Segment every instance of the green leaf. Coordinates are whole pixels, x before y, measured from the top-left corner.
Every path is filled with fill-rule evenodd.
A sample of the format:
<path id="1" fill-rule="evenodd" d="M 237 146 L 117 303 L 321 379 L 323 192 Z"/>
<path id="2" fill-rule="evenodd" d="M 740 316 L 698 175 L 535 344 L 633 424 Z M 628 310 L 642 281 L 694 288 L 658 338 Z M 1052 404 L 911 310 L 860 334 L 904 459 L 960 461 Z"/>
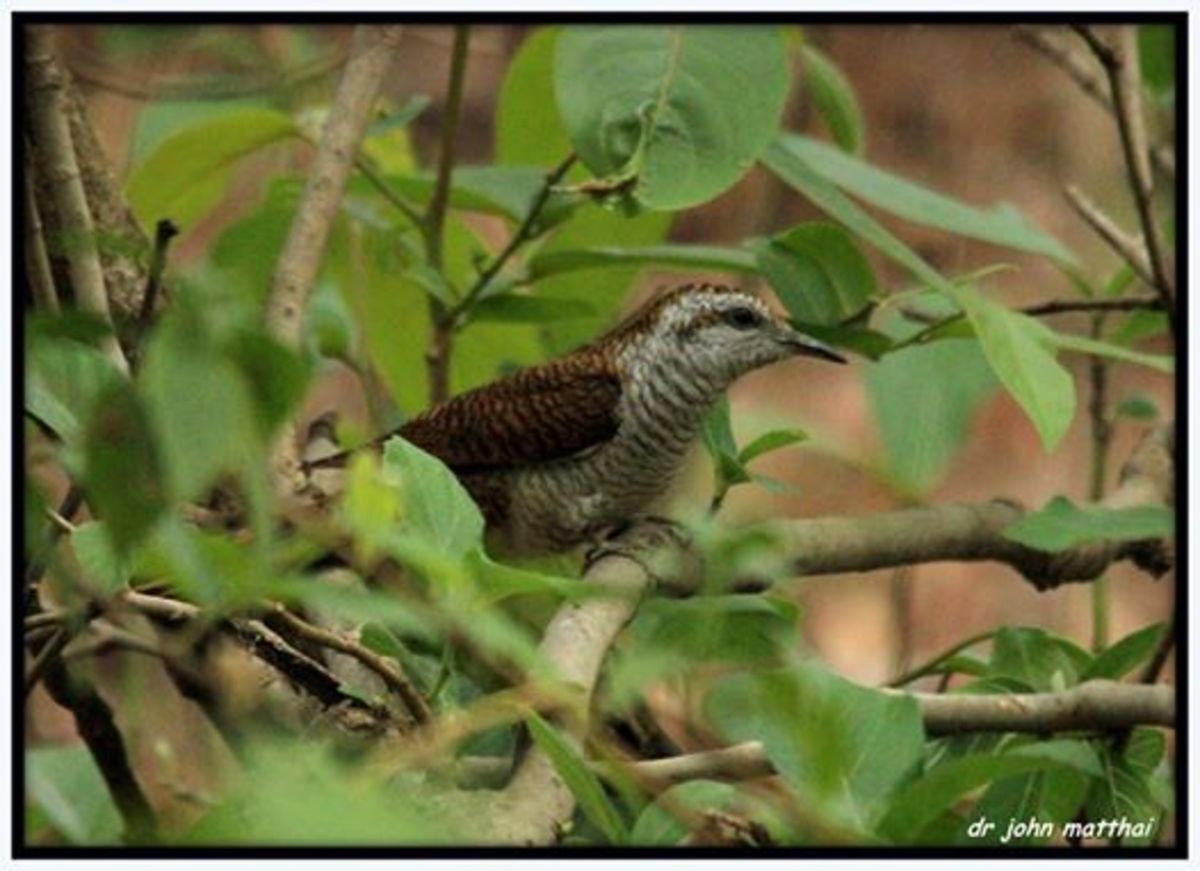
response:
<path id="1" fill-rule="evenodd" d="M 1166 334 L 1169 329 L 1169 323 L 1165 313 L 1161 311 L 1147 310 L 1139 310 L 1130 313 L 1107 337 L 1109 342 L 1124 346 L 1131 346 L 1135 343 Z"/>
<path id="2" fill-rule="evenodd" d="M 762 434 L 743 447 L 737 455 L 737 459 L 744 465 L 763 455 L 807 440 L 808 436 L 805 432 L 795 429 L 777 429 Z"/>
<path id="3" fill-rule="evenodd" d="M 44 813 L 56 830 L 72 844 L 85 846 L 120 845 L 122 829 L 121 818 L 102 777 L 88 749 L 80 743 L 67 746 L 45 746 L 25 751 L 25 765 L 28 798 Z"/>
<path id="4" fill-rule="evenodd" d="M 889 173 L 863 160 L 825 143 L 799 134 L 786 134 L 776 141 L 789 152 L 803 160 L 824 179 L 849 193 L 907 221 L 1001 246 L 1043 255 L 1064 264 L 1077 265 L 1076 256 L 1055 238 L 1031 223 L 1015 208 L 1005 203 L 983 211 Z"/>
<path id="5" fill-rule="evenodd" d="M 1175 25 L 1138 25 L 1138 50 L 1141 73 L 1143 82 L 1152 93 L 1161 98 L 1173 97 L 1175 85 Z"/>
<path id="6" fill-rule="evenodd" d="M 1124 346 L 1105 342 L 1078 335 L 1051 330 L 1043 326 L 1050 340 L 1058 348 L 1135 363 L 1169 374 L 1174 372 L 1174 359 L 1168 355 L 1141 353 Z"/>
<path id="7" fill-rule="evenodd" d="M 1145 836 L 1125 839 L 1122 843 L 1147 844 L 1163 822 L 1166 809 L 1156 796 L 1152 784 L 1156 767 L 1164 754 L 1165 740 L 1161 732 L 1146 728 L 1133 729 L 1128 746 L 1123 754 L 1116 753 L 1111 745 L 1102 746 L 1101 753 L 1102 775 L 1094 779 L 1091 792 L 1084 809 L 1089 821 L 1118 820 L 1124 818 L 1133 823 L 1149 824 L 1150 833 Z"/>
<path id="8" fill-rule="evenodd" d="M 1047 769 L 1020 776 L 1002 778 L 991 783 L 971 810 L 969 819 L 995 821 L 996 827 L 980 837 L 967 834 L 967 826 L 957 825 L 956 842 L 963 845 L 1042 846 L 1051 843 L 1061 830 L 1062 825 L 1074 819 L 1087 794 L 1092 779 L 1074 769 L 1063 767 Z M 1009 829 L 1009 822 L 1027 822 L 1031 820 L 1052 824 L 1053 834 L 1045 837 L 1035 829 L 1023 838 Z"/>
<path id="9" fill-rule="evenodd" d="M 182 314 L 160 324 L 149 343 L 140 377 L 148 411 L 153 422 L 173 497 L 188 500 L 201 494 L 221 473 L 237 473 L 246 469 L 254 447 L 262 444 L 256 419 L 257 413 L 248 382 L 235 364 L 212 346 L 200 323 Z"/>
<path id="10" fill-rule="evenodd" d="M 677 210 L 709 201 L 738 181 L 777 131 L 790 80 L 785 43 L 779 29 L 759 27 L 649 26 L 566 27 L 558 37 L 555 70 L 556 101 L 562 120 L 581 159 L 599 179 L 633 179 L 633 196 L 642 205 L 655 210 Z"/>
<path id="11" fill-rule="evenodd" d="M 535 712 L 531 712 L 526 721 L 532 737 L 537 744 L 549 757 L 560 777 L 576 798 L 581 808 L 591 823 L 597 827 L 612 845 L 628 843 L 629 834 L 620 814 L 607 795 L 595 774 L 589 768 L 576 747 L 569 739 L 562 735 Z"/>
<path id="12" fill-rule="evenodd" d="M 123 378 L 109 358 L 89 345 L 67 339 L 44 339 L 33 342 L 27 356 L 26 408 L 40 421 L 51 428 L 64 442 L 72 443 L 79 437 L 84 423 L 91 413 L 99 396 Z"/>
<path id="13" fill-rule="evenodd" d="M 788 668 L 737 675 L 719 682 L 705 699 L 704 707 L 708 720 L 730 741 L 761 740 L 772 763 L 805 804 L 816 812 L 844 819 L 850 825 L 866 826 L 874 812 L 918 768 L 923 750 L 923 732 L 916 702 L 911 698 L 891 695 L 850 683 L 811 661 L 801 661 Z"/>
<path id="14" fill-rule="evenodd" d="M 559 27 L 542 27 L 535 30 L 524 40 L 509 66 L 499 93 L 495 118 L 495 152 L 500 163 L 551 166 L 563 160 L 573 147 L 562 124 L 555 100 L 554 80 L 555 48 L 559 33 Z M 529 123 L 532 118 L 538 119 L 537 125 Z"/>
<path id="15" fill-rule="evenodd" d="M 1038 628 L 1024 627 L 1004 627 L 995 634 L 989 668 L 991 676 L 1018 681 L 1023 691 L 1058 691 L 1078 683 L 1080 674 L 1092 663 L 1090 654 L 1068 641 Z"/>
<path id="16" fill-rule="evenodd" d="M 1156 623 L 1133 632 L 1118 641 L 1099 653 L 1080 677 L 1080 681 L 1098 678 L 1118 680 L 1151 657 L 1163 634 L 1165 623 Z"/>
<path id="17" fill-rule="evenodd" d="M 952 807 L 965 795 L 985 784 L 1014 776 L 1053 769 L 1062 766 L 1062 761 L 1046 755 L 1027 755 L 1017 752 L 1009 752 L 1002 755 L 969 754 L 955 758 L 934 768 L 893 795 L 878 825 L 878 832 L 898 843 L 919 843 L 924 830 L 941 814 Z"/>
<path id="18" fill-rule="evenodd" d="M 241 158 L 259 149 L 297 135 L 298 131 L 292 117 L 276 110 L 260 109 L 236 109 L 215 117 L 205 118 L 162 141 L 131 173 L 126 186 L 126 195 L 142 226 L 153 227 L 158 220 L 168 218 L 186 229 L 204 215 L 224 196 L 233 164 Z"/>
<path id="19" fill-rule="evenodd" d="M 869 264 L 849 235 L 839 227 L 828 223 L 813 222 L 801 224 L 774 237 L 756 250 L 758 268 L 768 279 L 793 318 L 799 321 L 827 326 L 835 326 L 858 314 L 876 292 L 875 278 Z"/>
<path id="20" fill-rule="evenodd" d="M 768 597 L 732 594 L 699 596 L 693 599 L 653 599 L 643 604 L 627 630 L 629 646 L 622 655 L 636 657 L 652 653 L 677 653 L 690 663 L 715 661 L 751 663 L 777 660 L 796 644 L 796 608 L 789 603 Z"/>
<path id="21" fill-rule="evenodd" d="M 674 786 L 662 793 L 658 801 L 648 805 L 638 817 L 629 838 L 631 844 L 642 846 L 676 846 L 692 831 L 678 817 L 666 808 L 687 808 L 699 813 L 711 810 L 725 810 L 739 799 L 739 791 L 730 784 L 704 780 L 695 780 Z"/>
<path id="22" fill-rule="evenodd" d="M 83 437 L 84 466 L 83 483 L 89 504 L 111 535 L 116 552 L 124 557 L 141 540 L 156 522 L 166 507 L 165 487 L 157 447 L 146 411 L 129 383 L 120 380 L 102 393 L 86 425 Z"/>
<path id="23" fill-rule="evenodd" d="M 529 323 L 538 324 L 594 316 L 595 309 L 582 300 L 552 300 L 528 295 L 505 294 L 482 299 L 470 308 L 471 320 L 504 323 Z"/>
<path id="24" fill-rule="evenodd" d="M 1135 541 L 1171 537 L 1175 530 L 1175 516 L 1172 510 L 1163 506 L 1143 506 L 1115 509 L 1095 507 L 1077 507 L 1064 497 L 1055 497 L 1042 509 L 1024 516 L 1003 531 L 1004 537 L 1036 549 L 1052 552 L 1058 552 L 1096 541 Z"/>
<path id="25" fill-rule="evenodd" d="M 815 107 L 838 146 L 846 152 L 859 153 L 863 148 L 864 121 L 854 90 L 841 71 L 825 54 L 808 43 L 799 48 L 803 64 L 805 87 Z"/>
<path id="26" fill-rule="evenodd" d="M 115 553 L 111 538 L 104 528 L 104 524 L 93 520 L 79 525 L 70 537 L 72 551 L 88 579 L 97 585 L 100 590 L 106 593 L 114 593 L 128 583 L 131 574 L 129 561 Z"/>
<path id="27" fill-rule="evenodd" d="M 250 392 L 261 435 L 268 438 L 281 425 L 289 419 L 304 397 L 309 384 L 311 369 L 308 360 L 264 332 L 243 330 L 233 336 L 227 347 L 229 355 L 240 371 Z"/>
<path id="28" fill-rule="evenodd" d="M 716 270 L 750 274 L 757 270 L 756 259 L 752 253 L 739 249 L 697 245 L 656 245 L 639 247 L 593 247 L 573 249 L 543 250 L 531 257 L 527 265 L 528 281 L 537 281 L 546 277 L 572 271 L 634 266 L 677 267 L 690 270 Z"/>
<path id="29" fill-rule="evenodd" d="M 829 326 L 792 320 L 792 326 L 801 332 L 837 348 L 844 348 L 874 361 L 879 360 L 891 350 L 894 343 L 891 337 L 880 331 L 860 327 L 843 325 Z"/>
<path id="30" fill-rule="evenodd" d="M 864 373 L 867 395 L 878 422 L 883 439 L 888 477 L 903 490 L 914 495 L 926 494 L 937 485 L 966 439 L 973 415 L 996 388 L 996 381 L 977 341 L 952 339 L 907 347 L 887 355 Z"/>
<path id="31" fill-rule="evenodd" d="M 1145 394 L 1137 393 L 1125 397 L 1119 404 L 1116 410 L 1117 414 L 1137 421 L 1152 421 L 1158 418 L 1159 412 L 1156 402 Z"/>
<path id="32" fill-rule="evenodd" d="M 479 509 L 455 476 L 439 459 L 398 436 L 388 440 L 384 447 L 383 470 L 386 480 L 399 486 L 402 495 L 401 516 L 405 533 L 416 536 L 450 556 L 459 557 L 482 543 L 484 521 Z"/>

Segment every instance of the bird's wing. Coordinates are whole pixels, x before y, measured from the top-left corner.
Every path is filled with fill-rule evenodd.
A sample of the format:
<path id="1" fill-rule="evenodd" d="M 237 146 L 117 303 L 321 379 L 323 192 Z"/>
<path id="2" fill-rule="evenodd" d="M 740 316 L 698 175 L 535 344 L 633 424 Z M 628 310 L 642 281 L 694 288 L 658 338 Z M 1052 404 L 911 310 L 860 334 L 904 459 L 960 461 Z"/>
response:
<path id="1" fill-rule="evenodd" d="M 397 434 L 437 457 L 458 473 L 543 463 L 566 458 L 600 445 L 614 437 L 619 427 L 618 405 L 621 394 L 620 381 L 615 371 L 569 358 L 529 369 L 454 398 L 417 417 L 399 429 Z"/>

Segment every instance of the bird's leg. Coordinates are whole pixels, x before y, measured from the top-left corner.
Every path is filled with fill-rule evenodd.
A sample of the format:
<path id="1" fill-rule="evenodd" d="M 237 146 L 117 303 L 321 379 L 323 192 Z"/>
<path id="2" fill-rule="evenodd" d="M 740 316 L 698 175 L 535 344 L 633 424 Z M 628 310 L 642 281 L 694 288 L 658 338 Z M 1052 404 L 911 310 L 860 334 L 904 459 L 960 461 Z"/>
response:
<path id="1" fill-rule="evenodd" d="M 658 515 L 636 515 L 617 522 L 598 527 L 591 537 L 592 543 L 585 555 L 584 566 L 585 573 L 594 564 L 605 557 L 620 556 L 632 561 L 643 569 L 656 588 L 672 595 L 683 596 L 693 594 L 700 587 L 704 574 L 702 556 L 686 529 L 676 521 Z"/>

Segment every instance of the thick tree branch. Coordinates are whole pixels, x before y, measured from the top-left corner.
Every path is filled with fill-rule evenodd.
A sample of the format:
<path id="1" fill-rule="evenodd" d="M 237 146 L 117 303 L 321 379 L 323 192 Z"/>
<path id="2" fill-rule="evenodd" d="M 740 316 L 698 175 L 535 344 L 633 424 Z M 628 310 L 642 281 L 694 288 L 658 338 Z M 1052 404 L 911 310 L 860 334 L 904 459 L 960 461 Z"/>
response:
<path id="1" fill-rule="evenodd" d="M 273 276 L 267 302 L 267 328 L 288 346 L 299 347 L 306 303 L 317 278 L 332 227 L 373 108 L 400 37 L 402 27 L 360 25 L 355 31 L 347 64 L 343 70 L 299 204 Z M 277 493 L 287 499 L 303 487 L 292 426 L 286 428 L 279 440 L 272 458 L 272 475 Z"/>
<path id="2" fill-rule="evenodd" d="M 96 315 L 111 327 L 113 324 L 92 214 L 84 187 L 68 117 L 64 75 L 55 57 L 53 30 L 47 25 L 32 25 L 27 28 L 25 65 L 29 83 L 29 115 L 31 132 L 40 171 L 48 183 L 58 220 L 76 303 L 81 309 Z M 102 340 L 102 349 L 120 371 L 128 373 L 129 366 L 113 331 Z"/>
<path id="3" fill-rule="evenodd" d="M 796 555 L 793 566 L 799 576 L 865 571 L 932 561 L 998 561 L 1010 565 L 1041 591 L 1067 582 L 1092 580 L 1115 561 L 1130 559 L 1149 572 L 1160 575 L 1167 569 L 1162 551 L 1143 542 L 1099 542 L 1056 553 L 1034 550 L 1004 537 L 1001 532 L 1021 517 L 1024 511 L 1010 502 L 998 500 L 986 503 L 937 505 L 856 517 L 828 517 L 776 523 L 785 551 Z M 1173 440 L 1171 426 L 1149 432 L 1122 469 L 1120 485 L 1098 504 L 1107 508 L 1173 504 Z"/>
<path id="4" fill-rule="evenodd" d="M 996 694 L 902 694 L 917 700 L 926 734 L 936 736 L 989 732 L 1012 732 L 1036 734 L 1077 731 L 1107 732 L 1141 726 L 1175 727 L 1175 693 L 1173 687 L 1120 684 L 1096 679 L 1059 693 Z M 716 750 L 634 763 L 636 773 L 661 790 L 688 780 L 701 779 L 736 781 L 773 775 L 775 770 L 760 742 L 748 742 Z"/>

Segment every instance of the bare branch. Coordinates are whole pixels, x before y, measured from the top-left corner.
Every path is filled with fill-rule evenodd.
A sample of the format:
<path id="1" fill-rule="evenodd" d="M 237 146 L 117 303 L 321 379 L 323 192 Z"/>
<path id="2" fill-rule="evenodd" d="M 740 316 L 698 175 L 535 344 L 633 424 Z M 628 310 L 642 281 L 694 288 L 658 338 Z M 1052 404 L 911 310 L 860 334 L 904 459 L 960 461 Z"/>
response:
<path id="1" fill-rule="evenodd" d="M 59 314 L 60 306 L 45 241 L 44 231 L 33 187 L 33 169 L 27 153 L 25 160 L 25 256 L 30 288 L 35 306 L 40 311 L 51 314 Z"/>
<path id="2" fill-rule="evenodd" d="M 1128 264 L 1135 274 L 1149 286 L 1154 288 L 1155 281 L 1150 264 L 1146 256 L 1142 240 L 1128 234 L 1106 213 L 1075 186 L 1069 185 L 1063 189 L 1069 202 L 1079 216 Z M 1160 308 L 1162 303 L 1160 296 Z"/>
<path id="3" fill-rule="evenodd" d="M 353 657 L 380 677 L 401 699 L 417 722 L 423 724 L 429 722 L 433 715 L 426 699 L 394 661 L 375 653 L 354 640 L 310 623 L 277 604 L 272 613 L 287 629 L 299 638 Z"/>
<path id="4" fill-rule="evenodd" d="M 1168 268 L 1161 233 L 1153 211 L 1153 180 L 1150 170 L 1150 154 L 1141 103 L 1141 88 L 1136 26 L 1124 25 L 1116 28 L 1116 39 L 1111 43 L 1098 36 L 1090 26 L 1079 26 L 1075 28 L 1101 63 L 1107 76 L 1130 184 L 1137 210 L 1153 279 L 1152 285 L 1161 296 L 1174 332 L 1174 277 Z"/>
<path id="5" fill-rule="evenodd" d="M 67 112 L 64 77 L 55 57 L 53 31 L 48 25 L 28 25 L 25 62 L 30 88 L 29 113 L 31 130 L 39 166 L 50 187 L 59 221 L 76 301 L 80 308 L 98 316 L 111 327 L 112 320 L 92 215 L 81 176 Z M 121 372 L 129 373 L 128 363 L 113 331 L 101 341 L 105 353 Z"/>
<path id="6" fill-rule="evenodd" d="M 361 25 L 355 30 L 348 61 L 344 69 L 296 213 L 275 269 L 267 301 L 267 329 L 288 346 L 299 346 L 305 308 L 322 262 L 326 245 L 374 105 L 400 37 L 401 27 Z M 293 428 L 287 427 L 278 442 L 272 459 L 272 474 L 277 492 L 288 498 L 304 485 L 297 475 L 298 461 Z"/>

